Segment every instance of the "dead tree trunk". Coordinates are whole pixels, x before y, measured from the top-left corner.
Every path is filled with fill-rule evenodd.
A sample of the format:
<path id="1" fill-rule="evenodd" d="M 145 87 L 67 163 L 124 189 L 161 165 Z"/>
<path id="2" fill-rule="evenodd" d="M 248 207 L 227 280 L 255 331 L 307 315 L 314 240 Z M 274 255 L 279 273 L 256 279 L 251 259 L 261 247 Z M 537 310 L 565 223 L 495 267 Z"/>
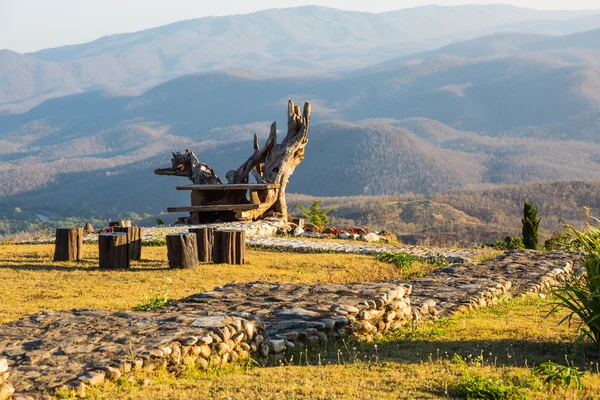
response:
<path id="1" fill-rule="evenodd" d="M 83 228 L 58 228 L 56 231 L 54 261 L 78 261 L 82 259 L 83 235 Z"/>
<path id="2" fill-rule="evenodd" d="M 128 246 L 128 252 L 130 259 L 137 261 L 141 260 L 142 245 L 142 238 L 143 232 L 142 228 L 138 227 L 121 227 L 119 226 L 114 228 L 114 232 L 121 232 L 127 234 Z"/>
<path id="3" fill-rule="evenodd" d="M 189 233 L 195 233 L 197 238 L 197 242 L 198 256 L 199 261 L 207 263 L 213 262 L 213 254 L 214 232 L 214 228 L 193 228 L 189 229 Z"/>
<path id="4" fill-rule="evenodd" d="M 106 233 L 100 234 L 98 239 L 99 251 L 99 267 L 102 269 L 126 269 L 130 268 L 130 259 L 128 249 L 128 245 L 127 234 L 122 232 L 116 232 L 112 233 Z"/>
<path id="5" fill-rule="evenodd" d="M 196 268 L 199 263 L 198 258 L 197 241 L 195 233 L 184 233 L 182 234 L 171 234 L 166 236 L 167 247 L 168 253 L 169 267 L 173 269 L 189 269 Z"/>
<path id="6" fill-rule="evenodd" d="M 214 234 L 213 257 L 214 264 L 245 265 L 245 230 L 217 230 Z"/>
<path id="7" fill-rule="evenodd" d="M 276 189 L 265 191 L 265 196 L 261 200 L 259 207 L 239 214 L 242 219 L 257 219 L 269 212 L 273 212 L 282 219 L 288 220 L 288 210 L 285 198 L 286 187 L 296 167 L 303 161 L 311 113 L 311 104 L 306 102 L 303 111 L 290 100 L 288 106 L 287 134 L 281 143 L 277 144 L 277 124 L 273 122 L 270 133 L 264 147 L 260 148 L 256 135 L 253 142 L 254 152 L 245 163 L 236 170 L 232 170 L 227 173 L 226 177 L 229 184 L 248 184 L 250 173 L 254 176 L 258 183 L 279 185 Z M 172 168 L 157 169 L 155 173 L 159 175 L 168 175 L 185 176 L 190 168 L 197 168 L 197 157 L 190 151 L 186 151 L 186 155 L 179 153 L 173 153 Z M 233 190 L 227 192 L 223 198 L 207 201 L 204 205 L 230 205 L 249 204 L 250 200 L 246 196 L 245 190 L 237 191 Z M 207 182 L 194 173 L 188 176 L 196 184 L 206 184 Z M 206 164 L 204 168 L 212 171 Z"/>
<path id="8" fill-rule="evenodd" d="M 263 202 L 264 206 L 258 209 L 254 213 L 255 218 L 269 211 L 274 211 L 284 220 L 288 220 L 288 210 L 285 198 L 285 191 L 290 177 L 296 168 L 304 159 L 305 148 L 308 141 L 307 137 L 311 113 L 311 103 L 305 103 L 303 111 L 290 100 L 288 104 L 288 127 L 286 136 L 281 143 L 277 145 L 277 129 L 275 121 L 271 127 L 271 133 L 264 147 L 260 149 L 255 138 L 254 144 L 255 152 L 237 171 L 230 171 L 226 177 L 234 179 L 228 183 L 248 183 L 248 175 L 252 172 L 259 183 L 272 183 L 280 185 L 279 189 L 268 194 L 268 198 Z"/>

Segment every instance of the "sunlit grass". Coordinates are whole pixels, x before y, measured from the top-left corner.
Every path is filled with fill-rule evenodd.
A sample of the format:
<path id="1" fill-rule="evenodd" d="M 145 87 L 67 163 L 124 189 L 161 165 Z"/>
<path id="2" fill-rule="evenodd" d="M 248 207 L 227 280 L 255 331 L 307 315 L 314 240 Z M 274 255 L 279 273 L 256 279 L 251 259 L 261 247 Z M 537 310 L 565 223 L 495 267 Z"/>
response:
<path id="1" fill-rule="evenodd" d="M 0 250 L 0 324 L 43 309 L 94 308 L 120 310 L 134 307 L 167 288 L 170 299 L 178 299 L 235 281 L 244 282 L 260 280 L 278 282 L 340 283 L 401 278 L 401 271 L 395 266 L 377 261 L 371 256 L 344 254 L 316 254 L 310 255 L 297 253 L 251 250 L 247 252 L 248 265 L 241 266 L 204 264 L 193 270 L 168 270 L 166 247 L 144 247 L 141 261 L 132 263 L 133 268 L 129 271 L 98 270 L 97 245 L 84 245 L 84 260 L 79 263 L 52 263 L 54 245 L 1 245 Z M 428 267 L 421 264 L 414 267 L 417 272 Z M 172 283 L 166 283 L 168 277 Z"/>

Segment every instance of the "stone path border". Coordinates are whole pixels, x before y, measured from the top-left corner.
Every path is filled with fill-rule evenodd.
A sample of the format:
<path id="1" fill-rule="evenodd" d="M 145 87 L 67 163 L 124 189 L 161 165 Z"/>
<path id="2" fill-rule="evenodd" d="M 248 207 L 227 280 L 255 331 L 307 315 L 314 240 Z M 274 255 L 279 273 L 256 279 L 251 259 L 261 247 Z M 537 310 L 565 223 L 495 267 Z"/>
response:
<path id="1" fill-rule="evenodd" d="M 517 251 L 507 253 L 488 263 L 461 263 L 440 269 L 428 277 L 406 281 L 345 284 L 282 284 L 258 282 L 230 284 L 171 303 L 153 312 L 113 312 L 98 310 L 44 311 L 0 327 L 0 359 L 7 359 L 11 374 L 8 378 L 19 394 L 15 399 L 24 399 L 68 385 L 84 394 L 87 387 L 128 375 L 133 370 L 151 371 L 159 366 L 179 372 L 186 363 L 195 363 L 198 367 L 221 366 L 238 358 L 251 356 L 269 362 L 284 359 L 286 351 L 299 346 L 312 346 L 346 334 L 369 338 L 403 326 L 412 321 L 421 321 L 451 315 L 458 311 L 495 304 L 501 299 L 530 294 L 542 294 L 548 288 L 562 281 L 573 272 L 573 264 L 581 260 L 578 254 Z"/>
<path id="2" fill-rule="evenodd" d="M 249 247 L 282 250 L 297 252 L 313 253 L 328 252 L 342 253 L 363 254 L 370 255 L 379 254 L 384 252 L 397 253 L 403 252 L 424 259 L 440 259 L 450 263 L 457 263 L 468 262 L 475 252 L 467 249 L 453 249 L 429 248 L 406 245 L 394 245 L 359 243 L 354 242 L 348 243 L 325 241 L 293 239 L 274 237 L 253 237 L 246 240 Z"/>

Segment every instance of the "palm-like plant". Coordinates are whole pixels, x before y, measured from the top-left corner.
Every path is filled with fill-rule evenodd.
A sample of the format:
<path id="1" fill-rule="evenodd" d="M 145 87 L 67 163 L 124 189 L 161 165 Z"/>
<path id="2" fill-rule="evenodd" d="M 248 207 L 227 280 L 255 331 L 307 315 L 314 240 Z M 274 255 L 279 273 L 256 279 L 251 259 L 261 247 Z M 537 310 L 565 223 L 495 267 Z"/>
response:
<path id="1" fill-rule="evenodd" d="M 568 225 L 570 230 L 580 243 L 583 250 L 587 253 L 584 265 L 586 274 L 568 281 L 561 287 L 557 288 L 553 292 L 557 299 L 556 308 L 565 308 L 571 312 L 559 323 L 570 322 L 574 316 L 578 316 L 581 322 L 579 335 L 575 343 L 588 338 L 600 346 L 600 228 L 589 226 L 583 231 L 579 231 Z M 591 216 L 595 221 L 600 224 L 600 220 Z"/>

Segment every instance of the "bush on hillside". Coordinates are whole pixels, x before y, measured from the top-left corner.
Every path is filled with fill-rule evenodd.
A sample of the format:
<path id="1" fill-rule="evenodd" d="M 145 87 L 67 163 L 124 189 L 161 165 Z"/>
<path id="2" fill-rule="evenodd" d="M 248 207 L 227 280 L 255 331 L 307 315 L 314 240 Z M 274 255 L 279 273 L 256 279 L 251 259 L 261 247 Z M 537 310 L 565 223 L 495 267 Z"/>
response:
<path id="1" fill-rule="evenodd" d="M 509 250 L 524 249 L 525 245 L 520 237 L 508 236 L 503 240 L 498 240 L 489 246 L 500 250 Z"/>

